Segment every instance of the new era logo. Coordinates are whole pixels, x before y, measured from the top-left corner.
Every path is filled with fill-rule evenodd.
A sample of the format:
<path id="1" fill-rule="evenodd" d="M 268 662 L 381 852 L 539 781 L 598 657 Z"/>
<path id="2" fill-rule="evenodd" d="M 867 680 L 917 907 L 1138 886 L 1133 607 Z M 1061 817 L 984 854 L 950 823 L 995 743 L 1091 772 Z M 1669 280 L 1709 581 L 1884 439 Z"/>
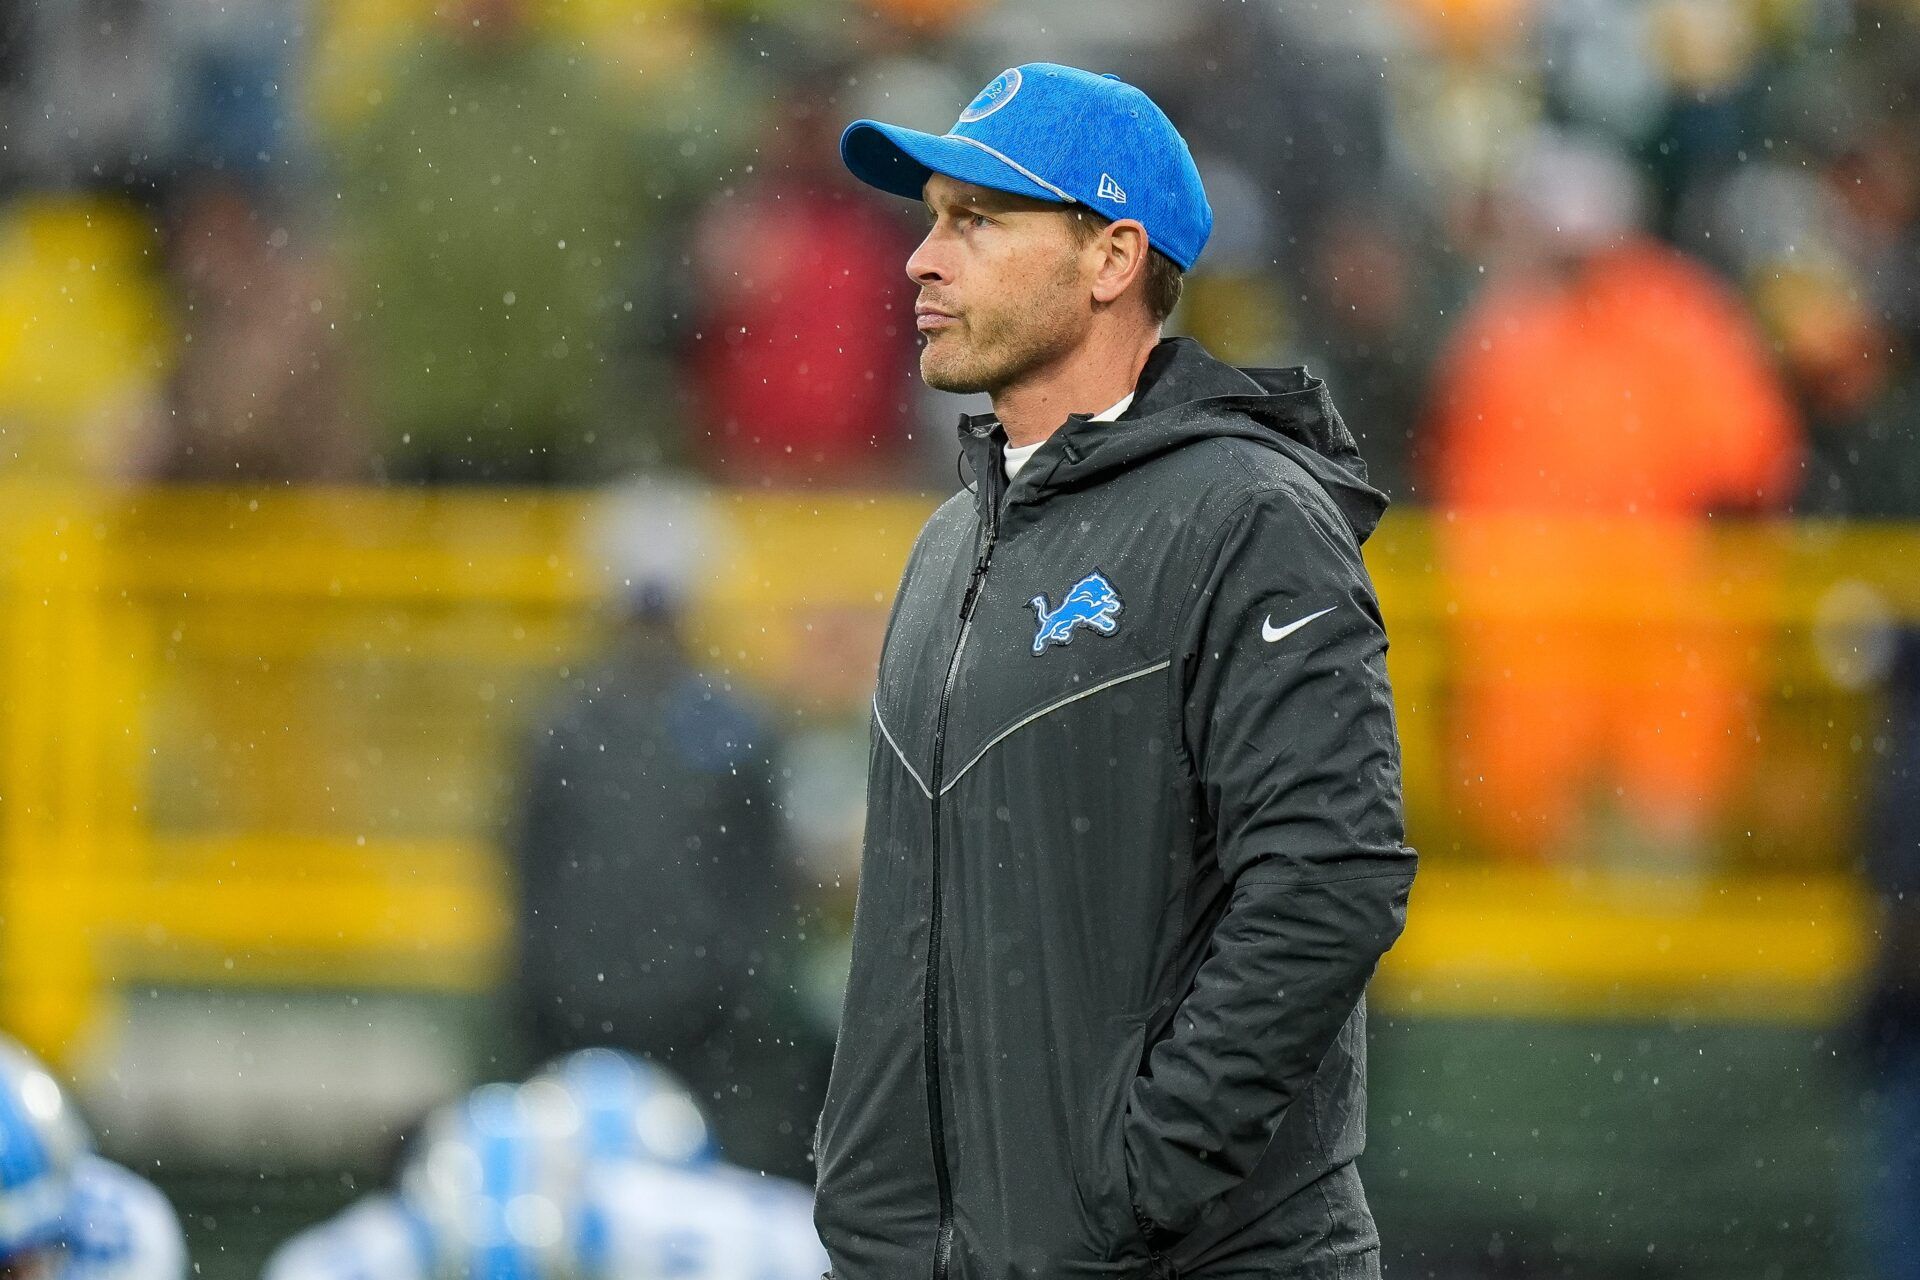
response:
<path id="1" fill-rule="evenodd" d="M 1127 199 L 1126 193 L 1113 178 L 1110 174 L 1102 172 L 1096 194 L 1096 198 L 1122 204 L 1126 203 Z"/>

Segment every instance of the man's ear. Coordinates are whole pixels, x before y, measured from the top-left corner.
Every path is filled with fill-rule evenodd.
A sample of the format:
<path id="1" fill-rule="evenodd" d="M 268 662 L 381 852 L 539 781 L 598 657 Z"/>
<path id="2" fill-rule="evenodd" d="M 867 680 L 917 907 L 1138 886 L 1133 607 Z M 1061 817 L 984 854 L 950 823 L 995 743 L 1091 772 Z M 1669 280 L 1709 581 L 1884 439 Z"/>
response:
<path id="1" fill-rule="evenodd" d="M 1111 303 L 1121 297 L 1145 271 L 1149 244 L 1147 233 L 1140 223 L 1131 219 L 1121 219 L 1108 224 L 1093 243 L 1101 250 L 1102 257 L 1092 283 L 1092 295 L 1095 301 L 1104 304 Z"/>

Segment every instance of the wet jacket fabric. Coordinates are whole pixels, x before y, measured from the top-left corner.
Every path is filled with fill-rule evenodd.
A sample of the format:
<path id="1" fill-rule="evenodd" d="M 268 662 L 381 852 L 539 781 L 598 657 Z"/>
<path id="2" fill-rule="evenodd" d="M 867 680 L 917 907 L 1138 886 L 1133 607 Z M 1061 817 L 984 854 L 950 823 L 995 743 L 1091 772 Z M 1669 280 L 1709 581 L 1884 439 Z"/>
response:
<path id="1" fill-rule="evenodd" d="M 1368 1277 L 1377 1275 L 1377 1238 L 1354 1163 L 1364 1144 L 1365 983 L 1402 928 L 1416 856 L 1403 842 L 1399 755 L 1379 607 L 1359 549 L 1385 508 L 1322 384 L 1299 369 L 1237 371 L 1187 339 L 1168 339 L 1151 352 L 1128 411 L 1111 423 L 1073 415 L 1009 483 L 999 463 L 1005 435 L 989 417 L 962 421 L 962 445 L 977 483 L 933 514 L 912 552 L 890 621 L 874 703 L 867 828 L 843 1023 L 817 1138 L 817 1222 L 839 1280 L 1010 1280 L 1014 1277 Z"/>

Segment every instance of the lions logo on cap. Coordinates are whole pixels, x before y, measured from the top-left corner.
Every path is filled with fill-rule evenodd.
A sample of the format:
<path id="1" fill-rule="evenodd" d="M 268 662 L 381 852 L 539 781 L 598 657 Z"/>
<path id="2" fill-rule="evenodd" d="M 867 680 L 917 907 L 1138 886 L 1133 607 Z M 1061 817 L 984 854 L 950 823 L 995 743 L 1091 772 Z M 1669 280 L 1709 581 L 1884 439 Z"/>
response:
<path id="1" fill-rule="evenodd" d="M 967 123 L 979 120 L 999 109 L 1014 97 L 1022 83 L 1021 72 L 1017 68 L 1004 71 L 984 88 L 959 116 L 959 123 Z"/>

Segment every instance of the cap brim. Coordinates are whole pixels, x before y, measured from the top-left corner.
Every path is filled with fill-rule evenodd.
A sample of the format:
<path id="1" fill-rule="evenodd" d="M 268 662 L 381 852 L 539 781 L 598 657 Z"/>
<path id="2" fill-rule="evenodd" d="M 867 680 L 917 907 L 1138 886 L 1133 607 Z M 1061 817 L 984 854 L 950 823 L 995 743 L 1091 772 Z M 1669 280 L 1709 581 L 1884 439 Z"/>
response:
<path id="1" fill-rule="evenodd" d="M 962 182 L 1055 203 L 1073 203 L 1071 196 L 1048 186 L 981 145 L 961 138 L 935 135 L 869 120 L 857 120 L 846 128 L 839 143 L 844 163 L 856 178 L 873 187 L 901 197 L 920 200 L 928 178 L 936 172 Z"/>

